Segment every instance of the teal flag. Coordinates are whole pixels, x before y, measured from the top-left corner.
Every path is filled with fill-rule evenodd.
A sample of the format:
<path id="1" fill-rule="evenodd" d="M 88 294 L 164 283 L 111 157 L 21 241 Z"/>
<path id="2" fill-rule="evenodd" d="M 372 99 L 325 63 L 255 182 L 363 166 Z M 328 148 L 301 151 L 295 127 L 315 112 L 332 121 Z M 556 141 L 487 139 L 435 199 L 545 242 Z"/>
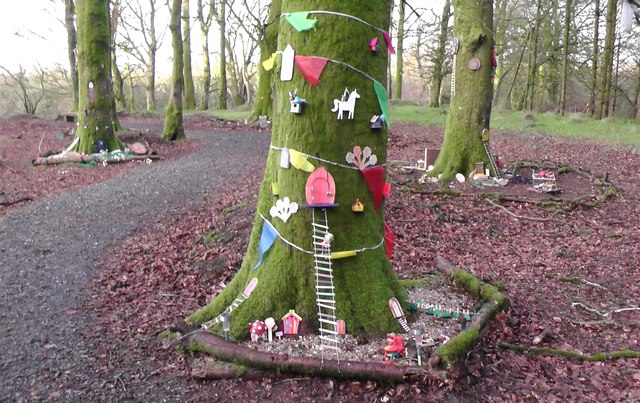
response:
<path id="1" fill-rule="evenodd" d="M 309 13 L 307 12 L 297 12 L 293 13 L 288 13 L 284 14 L 286 21 L 288 22 L 299 32 L 307 30 L 314 28 L 317 22 L 317 19 L 308 19 L 307 17 Z"/>
<path id="2" fill-rule="evenodd" d="M 388 127 L 392 126 L 391 125 L 389 116 L 388 99 L 388 94 L 385 88 L 378 82 L 374 80 L 373 86 L 378 99 L 379 104 L 383 115 Z"/>
<path id="3" fill-rule="evenodd" d="M 277 236 L 276 232 L 272 225 L 266 220 L 264 220 L 261 237 L 259 243 L 259 258 L 257 263 L 254 267 L 253 270 L 257 269 L 262 262 L 264 254 L 268 251 L 273 244 Z"/>

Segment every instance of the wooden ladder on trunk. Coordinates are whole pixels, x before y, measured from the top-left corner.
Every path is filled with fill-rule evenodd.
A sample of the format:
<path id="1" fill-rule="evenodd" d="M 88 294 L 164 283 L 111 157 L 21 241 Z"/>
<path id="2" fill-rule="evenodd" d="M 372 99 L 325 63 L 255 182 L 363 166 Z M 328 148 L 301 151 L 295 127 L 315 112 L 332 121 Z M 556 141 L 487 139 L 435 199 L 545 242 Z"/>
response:
<path id="1" fill-rule="evenodd" d="M 323 350 L 326 348 L 340 350 L 338 337 L 335 301 L 335 293 L 333 283 L 331 254 L 330 247 L 323 243 L 329 231 L 326 209 L 322 209 L 322 213 L 318 212 L 318 217 L 316 217 L 316 209 L 312 209 L 312 219 L 314 262 L 316 282 L 316 301 L 318 309 L 318 316 L 320 335 Z"/>

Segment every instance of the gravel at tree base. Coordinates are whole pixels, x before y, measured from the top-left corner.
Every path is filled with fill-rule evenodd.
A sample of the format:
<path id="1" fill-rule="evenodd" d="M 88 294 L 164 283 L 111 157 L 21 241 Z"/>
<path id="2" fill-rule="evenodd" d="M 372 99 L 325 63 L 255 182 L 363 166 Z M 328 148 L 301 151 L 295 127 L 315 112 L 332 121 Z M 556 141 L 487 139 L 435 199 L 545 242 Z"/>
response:
<path id="1" fill-rule="evenodd" d="M 0 400 L 16 401 L 49 400 L 86 401 L 131 398 L 150 401 L 183 400 L 184 391 L 180 382 L 140 382 L 138 387 L 127 385 L 127 393 L 123 395 L 117 369 L 110 365 L 108 357 L 100 357 L 100 342 L 107 343 L 111 341 L 81 337 L 97 324 L 92 312 L 87 311 L 87 284 L 95 276 L 96 264 L 106 250 L 117 245 L 140 228 L 159 219 L 181 214 L 192 204 L 200 203 L 209 193 L 215 201 L 215 190 L 223 185 L 229 176 L 244 169 L 247 161 L 255 160 L 257 152 L 267 154 L 269 134 L 254 132 L 232 132 L 210 133 L 191 130 L 189 136 L 200 140 L 204 145 L 196 152 L 176 160 L 152 164 L 148 169 L 138 170 L 124 177 L 109 180 L 31 203 L 0 218 L 0 282 L 2 289 L 0 328 L 3 350 L 0 360 Z M 135 362 L 142 374 L 149 368 L 154 357 L 149 357 L 149 362 Z"/>

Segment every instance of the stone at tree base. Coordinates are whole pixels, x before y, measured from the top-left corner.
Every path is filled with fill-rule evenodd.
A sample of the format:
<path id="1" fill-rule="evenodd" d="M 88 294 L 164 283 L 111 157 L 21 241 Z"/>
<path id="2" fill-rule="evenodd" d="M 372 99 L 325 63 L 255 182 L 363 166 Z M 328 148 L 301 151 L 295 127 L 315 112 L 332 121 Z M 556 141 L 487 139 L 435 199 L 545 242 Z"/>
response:
<path id="1" fill-rule="evenodd" d="M 129 150 L 130 153 L 138 155 L 145 155 L 147 154 L 149 150 L 148 150 L 147 146 L 139 142 L 134 142 L 136 143 L 133 143 L 128 146 Z"/>

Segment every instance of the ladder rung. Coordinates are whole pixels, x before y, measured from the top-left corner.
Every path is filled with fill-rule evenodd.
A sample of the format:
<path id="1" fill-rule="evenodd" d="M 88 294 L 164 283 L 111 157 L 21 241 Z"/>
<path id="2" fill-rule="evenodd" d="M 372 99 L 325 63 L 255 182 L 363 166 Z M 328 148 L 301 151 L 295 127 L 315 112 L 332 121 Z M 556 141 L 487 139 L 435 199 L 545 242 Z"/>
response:
<path id="1" fill-rule="evenodd" d="M 334 330 L 324 329 L 325 328 L 321 328 L 319 329 L 321 334 L 325 334 L 323 333 L 334 335 L 338 335 L 338 332 Z"/>
<path id="2" fill-rule="evenodd" d="M 323 228 L 328 229 L 328 226 L 326 225 L 320 224 L 317 222 L 312 222 L 312 225 L 315 227 Z"/>
<path id="3" fill-rule="evenodd" d="M 331 279 L 334 277 L 330 274 L 315 273 L 316 277 L 318 277 Z M 318 280 L 321 281 L 330 281 L 328 280 Z"/>
<path id="4" fill-rule="evenodd" d="M 326 259 L 330 260 L 331 259 L 331 255 L 329 254 L 315 254 L 314 252 L 314 257 L 317 258 Z"/>
<path id="5" fill-rule="evenodd" d="M 334 289 L 334 286 L 332 285 L 326 285 L 320 286 L 322 285 L 316 285 L 316 289 Z"/>
<path id="6" fill-rule="evenodd" d="M 316 295 L 319 296 L 331 296 L 335 297 L 335 293 L 333 292 L 316 292 Z M 331 288 L 333 288 L 332 286 Z"/>
<path id="7" fill-rule="evenodd" d="M 317 305 L 318 307 L 332 310 L 336 311 L 335 310 L 335 306 L 332 306 L 321 303 L 317 303 Z"/>
<path id="8" fill-rule="evenodd" d="M 316 267 L 316 271 L 319 270 L 325 271 L 328 272 L 332 272 L 332 271 L 331 267 L 326 268 L 322 267 Z"/>
<path id="9" fill-rule="evenodd" d="M 315 262 L 319 264 L 327 265 L 331 265 L 332 263 L 328 259 L 326 260 L 320 260 L 316 259 Z"/>
<path id="10" fill-rule="evenodd" d="M 334 321 L 332 321 L 325 319 L 318 318 L 319 322 L 328 323 L 334 325 L 334 326 L 338 324 Z"/>
<path id="11" fill-rule="evenodd" d="M 335 304 L 335 301 L 334 300 L 322 299 L 316 299 L 316 302 L 321 303 L 330 303 Z"/>

